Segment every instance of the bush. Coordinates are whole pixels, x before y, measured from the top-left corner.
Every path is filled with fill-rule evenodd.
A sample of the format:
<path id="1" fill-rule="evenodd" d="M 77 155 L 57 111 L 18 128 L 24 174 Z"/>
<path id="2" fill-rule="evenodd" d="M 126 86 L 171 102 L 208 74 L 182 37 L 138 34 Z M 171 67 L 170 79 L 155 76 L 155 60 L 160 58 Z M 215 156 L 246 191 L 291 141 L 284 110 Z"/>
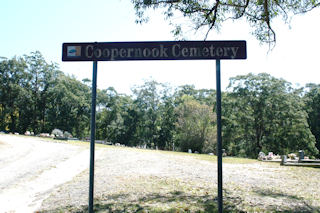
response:
<path id="1" fill-rule="evenodd" d="M 215 153 L 216 155 L 217 145 L 217 134 L 216 129 L 212 128 L 210 128 L 210 131 L 208 131 L 206 139 L 203 145 L 202 152 L 203 153 Z"/>

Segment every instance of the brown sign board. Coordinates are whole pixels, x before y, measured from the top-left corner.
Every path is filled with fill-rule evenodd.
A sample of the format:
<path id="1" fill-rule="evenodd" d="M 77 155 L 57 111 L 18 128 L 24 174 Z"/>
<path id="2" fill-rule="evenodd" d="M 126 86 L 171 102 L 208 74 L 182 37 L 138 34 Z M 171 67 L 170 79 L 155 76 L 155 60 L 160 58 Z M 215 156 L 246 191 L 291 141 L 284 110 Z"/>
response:
<path id="1" fill-rule="evenodd" d="M 245 59 L 247 58 L 246 41 L 159 41 L 161 42 L 154 41 L 152 42 L 105 42 L 83 43 L 63 43 L 63 48 L 62 61 L 119 61 L 142 60 L 210 60 L 223 59 L 221 60 Z"/>

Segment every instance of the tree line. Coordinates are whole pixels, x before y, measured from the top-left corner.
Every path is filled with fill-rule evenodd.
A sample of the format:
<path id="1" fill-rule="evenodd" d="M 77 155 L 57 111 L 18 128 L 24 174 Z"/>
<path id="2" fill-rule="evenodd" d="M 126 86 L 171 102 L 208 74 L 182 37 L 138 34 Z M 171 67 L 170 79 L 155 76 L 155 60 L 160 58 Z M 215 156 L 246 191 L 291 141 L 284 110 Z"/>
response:
<path id="1" fill-rule="evenodd" d="M 196 151 L 203 153 L 216 153 L 216 117 L 215 110 L 216 94 L 214 89 L 197 89 L 192 85 L 185 85 L 173 88 L 166 84 L 150 80 L 132 88 L 132 95 L 121 94 L 111 87 L 97 91 L 96 138 L 114 143 L 119 143 L 129 146 L 141 146 L 165 150 Z M 227 90 L 222 93 L 222 125 L 223 147 L 228 155 L 256 158 L 259 151 L 286 154 L 303 149 L 310 156 L 319 156 L 320 142 L 320 85 L 314 84 L 308 84 L 302 88 L 293 88 L 290 83 L 282 79 L 278 79 L 266 73 L 237 76 L 231 78 Z M 65 75 L 56 64 L 47 62 L 40 52 L 34 52 L 29 55 L 0 61 L 0 131 L 22 133 L 29 131 L 36 133 L 51 133 L 54 129 L 58 129 L 69 132 L 75 137 L 83 139 L 89 136 L 90 125 L 91 82 L 88 78 L 80 81 L 73 76 Z"/>

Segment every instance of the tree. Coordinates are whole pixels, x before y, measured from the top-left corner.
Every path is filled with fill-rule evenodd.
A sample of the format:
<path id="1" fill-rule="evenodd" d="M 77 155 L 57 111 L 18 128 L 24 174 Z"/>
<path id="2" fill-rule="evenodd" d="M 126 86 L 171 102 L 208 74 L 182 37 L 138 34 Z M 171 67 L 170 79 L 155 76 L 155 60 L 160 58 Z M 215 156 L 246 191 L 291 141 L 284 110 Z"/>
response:
<path id="1" fill-rule="evenodd" d="M 48 90 L 54 87 L 56 83 L 57 71 L 58 68 L 56 64 L 48 64 L 40 52 L 36 51 L 31 53 L 30 55 L 25 55 L 24 58 L 26 62 L 27 66 L 26 70 L 29 77 L 28 82 L 27 89 L 30 93 L 28 96 L 31 103 L 31 111 L 30 120 L 32 128 L 35 133 L 48 132 L 53 131 L 50 129 L 46 129 L 46 112 L 47 106 L 50 102 L 48 94 Z"/>
<path id="2" fill-rule="evenodd" d="M 140 117 L 139 116 L 139 110 L 137 106 L 131 96 L 124 95 L 120 96 L 120 102 L 119 100 L 121 116 L 123 120 L 123 128 L 121 136 L 118 139 L 120 143 L 130 146 L 135 146 L 139 144 L 140 140 L 139 136 L 137 133 L 138 126 L 137 125 L 139 122 Z"/>
<path id="3" fill-rule="evenodd" d="M 73 135 L 77 137 L 84 137 L 87 133 L 89 129 L 90 107 L 90 88 L 73 77 L 67 76 L 60 72 L 56 77 L 56 82 L 54 86 L 50 88 L 47 92 L 47 97 L 49 102 L 46 109 L 46 118 L 48 122 L 47 129 L 52 130 L 56 128 L 69 132 Z"/>
<path id="4" fill-rule="evenodd" d="M 158 146 L 157 141 L 158 143 L 159 131 L 159 121 L 160 117 L 159 110 L 162 98 L 162 95 L 165 90 L 165 85 L 159 83 L 153 80 L 147 81 L 141 86 L 133 88 L 133 92 L 135 97 L 136 97 L 134 103 L 137 107 L 138 112 L 139 120 L 137 124 L 137 137 L 141 140 L 140 143 L 149 147 L 153 147 Z"/>
<path id="5" fill-rule="evenodd" d="M 303 149 L 311 155 L 316 155 L 318 151 L 315 146 L 315 139 L 310 130 L 307 121 L 307 115 L 304 109 L 304 104 L 300 95 L 301 91 L 292 89 L 291 84 L 281 79 L 277 79 L 267 74 L 264 73 L 256 75 L 251 74 L 231 78 L 229 87 L 233 90 L 228 97 L 232 98 L 223 104 L 229 105 L 224 113 L 224 145 L 226 149 L 234 154 L 255 158 L 260 151 L 266 152 L 269 151 L 280 154 L 286 154 Z"/>
<path id="6" fill-rule="evenodd" d="M 56 64 L 48 64 L 43 57 L 40 52 L 35 52 L 20 58 L 14 58 L 10 60 L 3 60 L 0 64 L 0 112 L 1 130 L 23 133 L 27 130 L 34 132 L 37 134 L 43 132 L 51 132 L 53 129 L 58 128 L 78 136 L 84 136 L 89 115 L 90 104 L 90 92 L 88 87 L 75 79 L 64 75 L 58 68 Z"/>
<path id="7" fill-rule="evenodd" d="M 279 17 L 283 19 L 286 24 L 290 22 L 292 16 L 303 13 L 305 13 L 315 8 L 320 6 L 320 0 L 293 0 L 289 1 L 273 0 L 205 0 L 201 1 L 197 0 L 131 0 L 136 11 L 137 18 L 136 23 L 142 23 L 148 21 L 148 17 L 145 16 L 145 10 L 150 8 L 155 9 L 163 9 L 165 18 L 169 20 L 171 25 L 175 25 L 175 30 L 172 32 L 177 36 L 183 34 L 182 25 L 178 23 L 174 23 L 176 16 L 182 16 L 191 21 L 193 29 L 197 31 L 202 28 L 206 28 L 205 40 L 207 37 L 209 32 L 214 29 L 217 30 L 221 27 L 224 22 L 230 19 L 233 20 L 246 19 L 252 29 L 252 33 L 261 43 L 275 44 L 276 40 L 276 35 L 272 24 L 273 20 Z"/>
<path id="8" fill-rule="evenodd" d="M 192 97 L 196 100 L 202 104 L 205 104 L 209 106 L 213 106 L 215 103 L 215 91 L 211 89 L 196 89 L 194 85 L 181 85 L 183 86 L 179 86 L 175 92 L 176 101 L 176 104 L 183 102 L 181 99 L 184 95 L 187 95 Z"/>
<path id="9" fill-rule="evenodd" d="M 13 132 L 19 131 L 19 120 L 21 117 L 21 109 L 27 109 L 30 105 L 28 104 L 24 105 L 26 100 L 27 95 L 26 86 L 28 80 L 28 76 L 26 72 L 27 65 L 23 58 L 14 58 L 10 60 L 5 60 L 0 62 L 0 126 L 2 130 Z"/>
<path id="10" fill-rule="evenodd" d="M 113 87 L 109 87 L 109 88 L 98 93 L 98 103 L 100 109 L 97 114 L 97 137 L 114 143 L 122 143 L 127 145 L 127 143 L 121 139 L 122 135 L 123 135 L 125 130 L 124 121 L 122 117 L 122 113 L 121 106 L 125 104 L 122 102 L 122 98 Z"/>
<path id="11" fill-rule="evenodd" d="M 160 106 L 160 115 L 161 115 L 159 119 L 159 135 L 157 143 L 159 149 L 175 150 L 174 140 L 174 136 L 176 132 L 175 125 L 175 124 L 177 120 L 177 116 L 175 112 L 174 99 L 174 97 L 169 95 L 165 95 L 162 100 L 162 102 Z"/>
<path id="12" fill-rule="evenodd" d="M 308 90 L 304 96 L 304 100 L 306 105 L 305 107 L 308 114 L 308 123 L 312 132 L 316 139 L 316 146 L 319 151 L 320 149 L 320 85 L 314 84 L 307 84 L 306 87 Z"/>
<path id="13" fill-rule="evenodd" d="M 193 151 L 204 152 L 204 145 L 206 144 L 209 146 L 216 143 L 215 138 L 211 136 L 215 134 L 214 123 L 216 119 L 214 114 L 209 106 L 200 103 L 195 100 L 191 97 L 185 95 L 183 98 L 184 102 L 176 108 L 176 112 L 178 117 L 176 125 L 177 131 L 177 142 L 182 152 L 183 151 L 188 151 L 188 149 L 192 149 Z M 213 151 L 206 147 L 206 151 Z"/>

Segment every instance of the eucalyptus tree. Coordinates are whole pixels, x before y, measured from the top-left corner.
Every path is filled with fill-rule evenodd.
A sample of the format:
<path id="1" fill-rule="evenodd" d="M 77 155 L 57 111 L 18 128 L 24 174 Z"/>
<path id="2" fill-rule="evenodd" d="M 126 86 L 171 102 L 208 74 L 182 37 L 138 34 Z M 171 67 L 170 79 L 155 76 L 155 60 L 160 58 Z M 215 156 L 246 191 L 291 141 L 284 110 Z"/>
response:
<path id="1" fill-rule="evenodd" d="M 29 77 L 26 71 L 27 65 L 24 59 L 20 57 L 15 57 L 8 60 L 2 60 L 0 63 L 0 129 L 6 131 L 15 132 L 20 130 L 20 128 L 25 129 L 25 127 L 21 127 L 19 121 L 21 116 L 29 106 L 25 101 L 28 96 L 24 96 L 29 92 L 26 89 L 26 85 Z"/>
<path id="2" fill-rule="evenodd" d="M 308 114 L 308 123 L 312 132 L 316 139 L 316 146 L 319 151 L 320 149 L 320 85 L 318 84 L 308 84 L 306 85 L 307 91 L 304 97 L 305 102 L 306 106 L 305 107 Z"/>
<path id="3" fill-rule="evenodd" d="M 182 98 L 183 102 L 176 108 L 177 118 L 176 127 L 177 131 L 176 138 L 177 145 L 180 147 L 181 151 L 188 151 L 188 148 L 199 152 L 208 151 L 212 152 L 216 139 L 212 136 L 214 136 L 216 131 L 215 124 L 216 119 L 215 115 L 212 111 L 212 107 L 200 103 L 190 96 L 184 95 Z"/>
<path id="4" fill-rule="evenodd" d="M 31 53 L 30 55 L 25 55 L 24 58 L 26 62 L 27 66 L 26 72 L 27 72 L 29 77 L 28 79 L 28 89 L 30 92 L 29 96 L 29 100 L 32 106 L 31 122 L 32 130 L 36 133 L 45 132 L 46 130 L 45 126 L 47 121 L 45 121 L 47 105 L 49 104 L 50 100 L 48 100 L 48 95 L 47 93 L 49 88 L 55 86 L 56 75 L 55 73 L 58 69 L 56 64 L 48 64 L 40 52 L 36 51 Z M 47 131 L 52 131 L 51 129 Z"/>
<path id="5" fill-rule="evenodd" d="M 241 1 L 237 0 L 156 0 L 131 0 L 135 9 L 137 18 L 135 22 L 140 23 L 147 22 L 149 19 L 145 12 L 148 9 L 157 9 L 162 11 L 166 19 L 169 23 L 175 27 L 173 31 L 174 35 L 179 36 L 183 35 L 187 27 L 190 27 L 195 31 L 203 29 L 205 30 L 204 36 L 205 40 L 211 30 L 219 30 L 224 23 L 229 20 L 237 21 L 244 18 L 249 24 L 251 28 L 251 32 L 260 42 L 272 45 L 276 43 L 276 33 L 273 27 L 273 23 L 276 18 L 281 18 L 285 24 L 289 24 L 294 15 L 306 13 L 311 10 L 320 6 L 320 0 L 293 0 L 289 1 L 269 0 L 245 0 Z M 179 18 L 176 17 L 183 17 L 185 20 L 179 22 Z M 188 26 L 184 23 L 191 23 Z"/>
<path id="6" fill-rule="evenodd" d="M 137 124 L 138 128 L 137 129 L 137 136 L 141 139 L 140 143 L 145 144 L 150 147 L 154 147 L 157 146 L 158 139 L 159 135 L 159 121 L 160 117 L 159 110 L 161 103 L 162 95 L 166 86 L 153 80 L 150 81 L 146 81 L 143 85 L 134 87 L 132 90 L 134 95 L 134 104 L 136 105 L 138 112 L 139 120 Z"/>
<path id="7" fill-rule="evenodd" d="M 318 151 L 315 146 L 315 139 L 310 130 L 307 121 L 307 114 L 304 109 L 304 105 L 300 91 L 293 89 L 290 83 L 282 79 L 278 79 L 273 77 L 268 74 L 263 73 L 258 75 L 250 74 L 231 78 L 229 87 L 232 91 L 228 96 L 231 98 L 223 104 L 228 105 L 224 117 L 225 126 L 224 131 L 226 132 L 224 141 L 226 150 L 231 151 L 235 154 L 252 157 L 256 157 L 260 151 L 268 152 L 269 151 L 280 154 L 287 154 L 290 152 L 296 152 L 301 149 L 307 150 L 305 151 L 314 156 Z"/>
<path id="8" fill-rule="evenodd" d="M 46 111 L 47 123 L 48 121 L 47 128 L 51 131 L 56 128 L 66 131 L 77 137 L 84 137 L 88 132 L 89 128 L 90 106 L 90 88 L 73 77 L 67 76 L 61 72 L 57 73 L 55 85 L 49 88 L 47 92 L 47 96 L 49 101 Z"/>
<path id="9" fill-rule="evenodd" d="M 121 97 L 113 87 L 110 87 L 106 89 L 98 92 L 98 103 L 99 107 L 97 115 L 97 137 L 114 143 L 123 142 L 119 140 L 123 134 L 125 129 L 122 116 L 121 105 L 122 105 L 121 101 Z"/>
<path id="10" fill-rule="evenodd" d="M 181 98 L 185 95 L 191 96 L 192 97 L 196 100 L 203 104 L 210 105 L 208 106 L 213 106 L 215 103 L 215 94 L 216 96 L 215 90 L 211 89 L 196 89 L 194 85 L 182 85 L 182 86 L 177 87 L 174 95 L 176 99 L 174 103 L 178 104 L 182 102 Z"/>
<path id="11" fill-rule="evenodd" d="M 140 140 L 139 135 L 137 134 L 139 119 L 140 119 L 139 114 L 139 110 L 135 102 L 132 98 L 131 96 L 120 94 L 119 97 L 119 101 L 121 117 L 123 121 L 122 124 L 122 128 L 121 135 L 118 135 L 117 140 L 119 143 L 131 146 L 135 146 L 139 144 Z"/>
<path id="12" fill-rule="evenodd" d="M 175 124 L 177 120 L 177 115 L 175 111 L 175 98 L 173 94 L 171 94 L 170 90 L 173 90 L 168 85 L 165 89 L 165 91 L 162 96 L 160 105 L 159 110 L 160 118 L 159 116 L 158 127 L 159 131 L 158 132 L 157 144 L 159 148 L 159 149 L 174 150 L 175 150 L 175 140 L 176 128 Z"/>

